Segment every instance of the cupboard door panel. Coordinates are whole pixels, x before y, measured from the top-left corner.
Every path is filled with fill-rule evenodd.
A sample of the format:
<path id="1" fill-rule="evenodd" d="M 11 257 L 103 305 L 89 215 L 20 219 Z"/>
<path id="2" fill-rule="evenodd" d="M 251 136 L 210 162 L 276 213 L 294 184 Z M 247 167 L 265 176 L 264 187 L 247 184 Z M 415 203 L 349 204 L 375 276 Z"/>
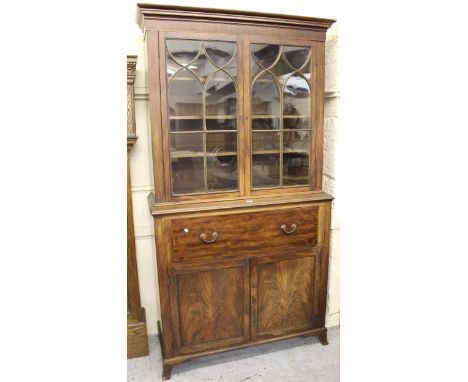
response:
<path id="1" fill-rule="evenodd" d="M 251 276 L 252 280 L 252 337 L 256 338 L 280 335 L 315 328 L 318 308 L 320 269 L 320 251 L 317 246 L 312 252 L 299 254 L 288 254 L 281 256 L 272 256 L 264 258 L 259 258 L 252 260 Z"/>
<path id="2" fill-rule="evenodd" d="M 248 266 L 246 262 L 219 262 L 214 265 L 206 264 L 197 266 L 192 269 L 175 270 L 172 275 L 171 296 L 172 314 L 177 347 L 180 353 L 188 353 L 208 349 L 222 345 L 236 344 L 248 340 L 249 308 L 249 285 Z"/>

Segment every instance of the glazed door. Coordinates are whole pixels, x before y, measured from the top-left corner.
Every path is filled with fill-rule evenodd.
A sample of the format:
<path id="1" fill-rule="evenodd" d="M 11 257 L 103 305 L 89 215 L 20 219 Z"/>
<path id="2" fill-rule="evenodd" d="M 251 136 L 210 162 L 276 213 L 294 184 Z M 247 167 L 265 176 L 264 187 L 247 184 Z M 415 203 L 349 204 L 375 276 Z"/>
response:
<path id="1" fill-rule="evenodd" d="M 279 190 L 291 193 L 313 189 L 320 189 L 316 173 L 319 165 L 316 161 L 315 153 L 321 148 L 317 146 L 322 137 L 317 136 L 320 110 L 324 106 L 318 104 L 318 84 L 320 74 L 317 69 L 317 51 L 315 43 L 310 41 L 289 39 L 268 39 L 264 37 L 251 36 L 249 46 L 249 98 L 246 102 L 245 107 L 249 116 L 248 135 L 250 151 L 247 168 L 249 172 L 250 189 L 253 194 L 266 194 Z"/>
<path id="2" fill-rule="evenodd" d="M 312 252 L 304 253 L 293 252 L 278 256 L 269 256 L 252 259 L 251 268 L 251 331 L 252 339 L 257 339 L 283 335 L 312 329 L 318 326 L 319 293 L 320 283 L 321 255 L 320 246 L 316 246 Z"/>
<path id="3" fill-rule="evenodd" d="M 185 264 L 177 265 L 171 273 L 170 278 L 171 308 L 173 331 L 175 342 L 175 351 L 180 354 L 196 352 L 218 347 L 241 343 L 249 340 L 249 273 L 248 260 L 230 260 L 192 264 Z"/>
<path id="4" fill-rule="evenodd" d="M 243 158 L 239 156 L 242 138 L 241 119 L 242 112 L 241 92 L 243 77 L 240 69 L 242 56 L 239 36 L 226 34 L 218 35 L 188 32 L 163 32 L 160 42 L 162 98 L 162 123 L 165 155 L 165 169 L 166 193 L 170 195 L 170 199 L 185 199 L 202 198 L 208 194 L 227 194 L 233 196 L 239 196 L 243 188 Z"/>

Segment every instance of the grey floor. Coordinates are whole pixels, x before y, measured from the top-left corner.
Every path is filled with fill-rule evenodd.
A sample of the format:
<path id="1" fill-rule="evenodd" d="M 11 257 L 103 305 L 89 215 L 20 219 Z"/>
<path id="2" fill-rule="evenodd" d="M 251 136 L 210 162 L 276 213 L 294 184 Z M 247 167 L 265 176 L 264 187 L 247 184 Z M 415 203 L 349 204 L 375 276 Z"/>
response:
<path id="1" fill-rule="evenodd" d="M 307 381 L 322 382 L 339 382 L 339 359 L 340 337 L 339 327 L 328 331 L 329 346 L 322 346 L 316 337 L 301 338 L 301 337 L 229 352 L 198 358 L 189 362 L 175 366 L 172 371 L 171 382 L 197 382 L 210 381 L 241 382 L 245 381 L 252 382 L 266 381 L 271 382 L 303 382 Z M 127 360 L 127 382 L 154 382 L 161 381 L 162 369 L 160 349 L 157 336 L 149 336 L 150 356 Z"/>

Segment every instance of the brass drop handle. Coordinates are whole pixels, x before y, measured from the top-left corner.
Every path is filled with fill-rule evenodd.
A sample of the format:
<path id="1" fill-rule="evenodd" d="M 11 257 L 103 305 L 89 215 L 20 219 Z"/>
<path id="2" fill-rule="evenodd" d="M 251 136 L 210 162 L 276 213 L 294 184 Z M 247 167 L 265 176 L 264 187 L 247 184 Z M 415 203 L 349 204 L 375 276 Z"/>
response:
<path id="1" fill-rule="evenodd" d="M 207 243 L 211 243 L 215 242 L 218 238 L 219 236 L 218 232 L 214 231 L 213 232 L 211 235 L 212 239 L 207 239 L 207 235 L 208 236 L 206 233 L 202 233 L 200 234 L 200 238 L 203 242 Z"/>
<path id="2" fill-rule="evenodd" d="M 286 224 L 281 225 L 280 227 L 282 231 L 286 234 L 290 234 L 294 232 L 297 228 L 297 224 L 293 223 L 292 225 L 291 223 L 291 227 L 288 231 Z"/>

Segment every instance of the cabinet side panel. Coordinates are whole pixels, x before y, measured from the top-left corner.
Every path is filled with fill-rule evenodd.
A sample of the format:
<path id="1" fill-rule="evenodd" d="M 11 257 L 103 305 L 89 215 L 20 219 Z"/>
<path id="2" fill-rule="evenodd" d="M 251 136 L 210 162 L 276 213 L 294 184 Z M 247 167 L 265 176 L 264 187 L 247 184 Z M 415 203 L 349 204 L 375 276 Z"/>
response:
<path id="1" fill-rule="evenodd" d="M 329 248 L 330 238 L 331 216 L 331 202 L 329 202 L 324 204 L 321 208 L 320 219 L 319 224 L 322 230 L 321 235 L 322 240 L 321 253 L 321 267 L 320 292 L 319 315 L 319 320 L 318 322 L 320 326 L 324 326 L 325 324 L 326 305 L 327 293 L 328 280 L 329 262 Z"/>
<path id="2" fill-rule="evenodd" d="M 171 310 L 170 307 L 168 281 L 168 253 L 167 244 L 165 239 L 166 235 L 166 221 L 163 219 L 155 219 L 156 251 L 158 274 L 158 280 L 160 296 L 161 317 L 162 323 L 163 355 L 165 359 L 173 356 L 172 337 L 172 326 L 170 314 Z"/>

